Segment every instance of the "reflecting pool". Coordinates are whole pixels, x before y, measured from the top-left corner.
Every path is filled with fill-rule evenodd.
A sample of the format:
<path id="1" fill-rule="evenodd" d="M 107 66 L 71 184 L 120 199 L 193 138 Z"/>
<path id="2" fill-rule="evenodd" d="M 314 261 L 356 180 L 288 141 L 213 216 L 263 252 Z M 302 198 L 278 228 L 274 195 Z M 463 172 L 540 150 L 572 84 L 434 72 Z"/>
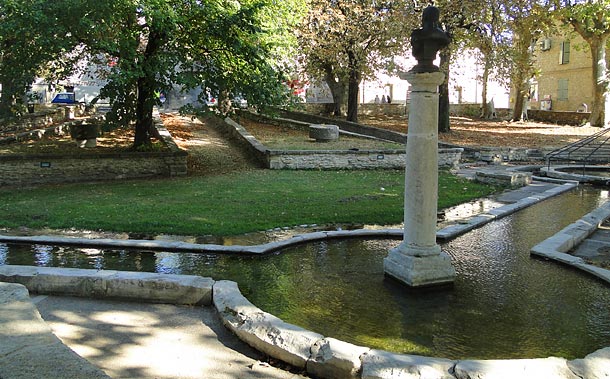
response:
<path id="1" fill-rule="evenodd" d="M 584 356 L 602 347 L 610 346 L 610 286 L 570 268 L 531 257 L 529 253 L 531 247 L 605 202 L 608 193 L 592 188 L 584 187 L 538 204 L 443 244 L 442 248 L 451 255 L 457 272 L 456 284 L 445 289 L 410 290 L 383 275 L 383 257 L 400 241 L 351 239 L 320 242 L 294 247 L 262 257 L 180 253 L 83 249 L 68 247 L 0 245 L 0 264 L 17 264 L 193 274 L 237 281 L 243 293 L 257 306 L 287 321 L 322 334 L 357 344 L 398 352 L 438 356 L 454 359 L 521 358 L 560 356 L 571 359 Z"/>

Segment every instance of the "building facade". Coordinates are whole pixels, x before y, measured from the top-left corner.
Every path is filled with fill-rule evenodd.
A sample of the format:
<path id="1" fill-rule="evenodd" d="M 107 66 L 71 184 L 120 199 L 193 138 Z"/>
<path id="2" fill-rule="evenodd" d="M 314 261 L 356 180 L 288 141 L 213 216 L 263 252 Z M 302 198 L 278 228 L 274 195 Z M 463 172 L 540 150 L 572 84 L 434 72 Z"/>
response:
<path id="1" fill-rule="evenodd" d="M 560 35 L 546 37 L 539 40 L 534 47 L 534 63 L 538 75 L 530 81 L 529 100 L 530 109 L 561 111 L 578 111 L 583 112 L 590 111 L 593 99 L 593 86 L 591 62 L 591 55 L 586 42 L 576 35 L 566 37 Z M 514 103 L 514 98 L 511 96 L 511 107 Z"/>

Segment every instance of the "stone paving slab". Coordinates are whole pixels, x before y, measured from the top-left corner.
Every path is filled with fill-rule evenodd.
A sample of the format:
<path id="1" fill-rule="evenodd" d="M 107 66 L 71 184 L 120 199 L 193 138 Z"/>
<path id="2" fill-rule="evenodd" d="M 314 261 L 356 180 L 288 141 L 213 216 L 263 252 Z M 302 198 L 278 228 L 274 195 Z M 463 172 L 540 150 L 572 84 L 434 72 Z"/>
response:
<path id="1" fill-rule="evenodd" d="M 273 367 L 264 362 L 264 356 L 242 342 L 223 326 L 214 308 L 207 306 L 182 306 L 66 297 L 38 296 L 33 298 L 42 316 L 53 331 L 69 347 L 113 378 L 199 379 L 203 378 L 224 379 L 305 379 L 303 375 Z M 53 376 L 40 376 L 45 379 L 56 378 Z"/>
<path id="2" fill-rule="evenodd" d="M 52 332 L 30 300 L 28 291 L 23 285 L 11 283 L 0 283 L 0 378 L 7 379 L 109 379 L 107 374 L 78 355 L 62 343 Z"/>

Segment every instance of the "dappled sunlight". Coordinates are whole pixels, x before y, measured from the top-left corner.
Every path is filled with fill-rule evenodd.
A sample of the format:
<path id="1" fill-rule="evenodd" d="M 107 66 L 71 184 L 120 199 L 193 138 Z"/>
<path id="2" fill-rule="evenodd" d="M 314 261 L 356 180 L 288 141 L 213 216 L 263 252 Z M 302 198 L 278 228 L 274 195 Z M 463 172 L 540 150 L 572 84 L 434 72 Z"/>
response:
<path id="1" fill-rule="evenodd" d="M 460 146 L 510 147 L 517 148 L 556 148 L 575 142 L 600 130 L 599 128 L 585 126 L 581 127 L 533 122 L 516 122 L 476 119 L 465 117 L 459 117 L 451 116 L 450 121 L 450 132 L 439 133 L 439 141 Z M 390 116 L 378 117 L 364 116 L 359 120 L 363 124 L 404 133 L 407 133 L 407 119 L 403 116 Z"/>
<path id="2" fill-rule="evenodd" d="M 269 366 L 259 366 L 256 360 L 240 352 L 245 348 L 236 338 L 223 328 L 215 312 L 208 307 L 195 307 L 139 303 L 64 297 L 46 297 L 37 304 L 40 312 L 55 334 L 69 347 L 113 378 L 152 378 L 165 379 L 182 378 L 186 379 L 223 377 L 232 378 L 285 378 L 290 374 Z"/>

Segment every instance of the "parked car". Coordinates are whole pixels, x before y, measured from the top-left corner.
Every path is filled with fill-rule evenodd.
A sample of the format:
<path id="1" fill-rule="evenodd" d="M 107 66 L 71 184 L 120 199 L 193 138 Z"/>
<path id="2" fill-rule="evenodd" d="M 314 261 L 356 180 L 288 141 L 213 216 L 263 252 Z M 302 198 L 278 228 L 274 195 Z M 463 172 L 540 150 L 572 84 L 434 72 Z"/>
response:
<path id="1" fill-rule="evenodd" d="M 58 104 L 76 104 L 77 102 L 74 93 L 70 93 L 66 92 L 67 93 L 60 93 L 56 94 L 54 98 L 52 99 L 51 103 Z"/>

